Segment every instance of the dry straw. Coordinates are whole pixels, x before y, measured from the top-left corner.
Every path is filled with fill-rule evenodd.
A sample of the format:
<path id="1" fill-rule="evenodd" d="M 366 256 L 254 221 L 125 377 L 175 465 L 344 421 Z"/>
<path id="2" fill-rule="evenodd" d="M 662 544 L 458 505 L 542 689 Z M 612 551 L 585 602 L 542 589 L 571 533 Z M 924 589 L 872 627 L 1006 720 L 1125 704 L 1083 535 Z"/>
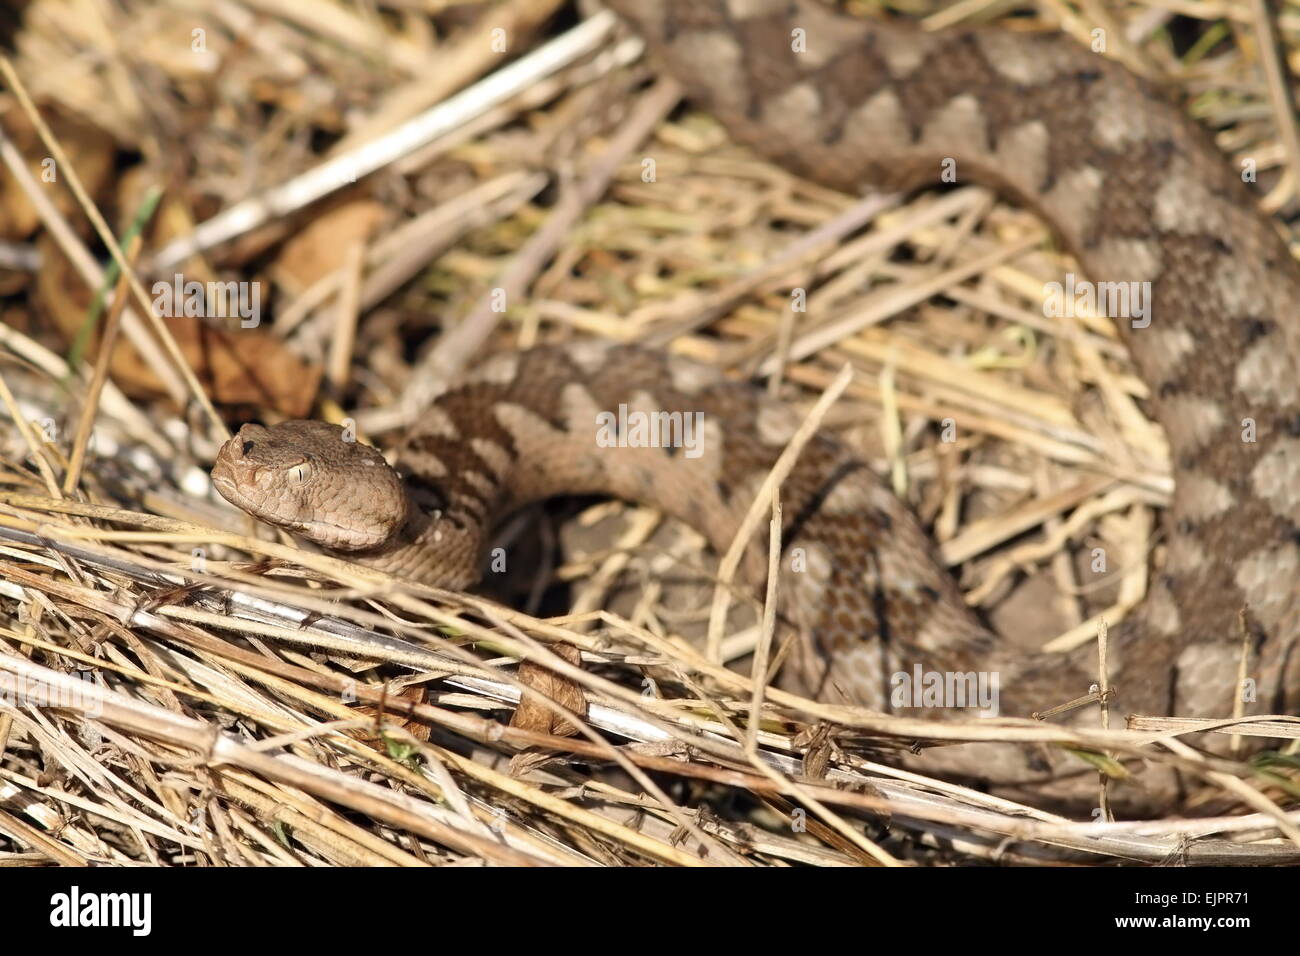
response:
<path id="1" fill-rule="evenodd" d="M 666 538 L 655 515 L 603 504 L 567 520 L 566 529 L 614 522 L 603 543 L 552 568 L 519 566 L 532 612 L 477 596 L 436 591 L 276 541 L 230 513 L 203 477 L 220 427 L 127 399 L 95 369 L 68 370 L 38 327 L 0 327 L 0 416 L 17 425 L 0 436 L 0 682 L 0 847 L 0 862 L 274 865 L 886 865 L 945 862 L 1274 864 L 1300 862 L 1300 817 L 1289 772 L 1205 757 L 1179 739 L 1193 732 L 1300 737 L 1295 719 L 1129 720 L 1116 707 L 1090 731 L 1021 719 L 936 723 L 801 699 L 746 676 L 782 655 L 773 597 L 740 594 L 694 538 Z M 861 446 L 935 527 L 973 602 L 994 614 L 1028 580 L 1052 585 L 1033 613 L 1054 628 L 1052 648 L 1090 641 L 1142 599 L 1156 509 L 1171 491 L 1163 444 L 1140 410 L 1144 391 L 1105 320 L 1045 321 L 1042 285 L 1069 268 L 1032 217 L 978 190 L 856 201 L 797 180 L 733 147 L 709 117 L 671 111 L 679 93 L 665 82 L 640 92 L 639 50 L 604 13 L 548 36 L 527 4 L 505 4 L 517 28 L 505 59 L 475 53 L 489 23 L 443 39 L 358 4 L 238 3 L 181 13 L 167 2 L 91 7 L 80 21 L 56 3 L 34 0 L 16 45 L 5 117 L 55 110 L 102 118 L 122 146 L 151 158 L 187 150 L 178 195 L 207 193 L 224 211 L 139 257 L 169 267 L 200 251 L 229 271 L 270 248 L 255 230 L 305 228 L 317 197 L 383 203 L 387 230 L 352 243 L 339 265 L 279 297 L 274 331 L 331 373 L 365 432 L 382 443 L 439 384 L 429 372 L 457 367 L 478 351 L 583 336 L 652 341 L 739 373 L 761 376 L 816 423 Z M 1167 765 L 1183 772 L 1196 815 L 1142 821 L 1079 819 L 895 768 L 892 759 L 919 745 L 993 740 L 1010 747 L 1068 747 L 1129 764 Z M 1246 100 L 1266 114 L 1235 126 L 1228 148 L 1293 163 L 1295 134 L 1250 63 L 1230 54 L 1181 63 L 1159 37 L 1175 5 L 1152 1 L 1125 5 L 1120 55 L 1138 69 L 1183 80 L 1211 126 Z M 518 659 L 536 660 L 582 687 L 588 706 L 571 738 L 506 725 L 522 694 L 558 708 L 514 677 Z M 179 54 L 197 17 L 221 69 L 212 90 L 245 124 L 209 132 L 180 91 L 204 80 L 207 60 Z M 96 290 L 104 275 L 34 178 L 15 175 L 48 230 Z M 125 270 L 110 319 L 138 346 L 157 322 L 138 319 L 149 275 L 110 242 Z M 294 134 L 294 109 L 347 101 L 356 113 L 328 155 Z M 166 337 L 146 347 L 172 397 L 208 401 Z M 454 57 L 458 87 L 427 103 L 419 94 L 439 57 Z M 63 445 L 29 423 L 81 414 L 95 429 Z M 1071 555 L 1100 541 L 1114 560 L 1106 582 L 1088 580 Z M 555 580 L 572 585 L 574 614 L 538 615 L 537 600 Z M 781 465 L 753 502 L 750 529 L 779 513 Z M 1251 25 L 1233 5 L 1197 4 L 1212 29 Z M 674 605 L 680 576 L 705 585 L 691 615 Z M 413 361 L 402 338 L 429 338 L 429 316 L 449 332 Z M 935 20 L 979 17 L 997 3 L 955 3 Z M 946 417 L 962 421 L 962 439 L 945 447 L 933 432 Z M 1085 41 L 1088 29 L 1066 4 L 1046 4 Z M 550 507 L 522 519 L 547 533 L 559 512 Z M 790 290 L 807 289 L 809 312 L 791 318 Z M 77 192 L 81 217 L 104 228 L 85 189 Z M 505 284 L 513 307 L 501 314 L 484 305 Z M 40 268 L 38 249 L 18 247 L 7 258 Z M 1282 44 L 1294 50 L 1300 23 L 1281 20 Z M 1269 200 L 1279 208 L 1296 181 L 1286 176 Z M 553 652 L 558 643 L 578 649 L 580 667 Z M 160 129 L 197 131 L 179 141 L 159 141 Z M 691 623 L 711 640 L 695 645 L 681 636 Z M 311 121 L 348 124 L 322 105 Z M 22 160 L 7 139 L 0 150 L 12 169 Z M 758 610 L 751 629 L 726 610 Z M 328 351 L 340 328 L 356 345 Z"/>

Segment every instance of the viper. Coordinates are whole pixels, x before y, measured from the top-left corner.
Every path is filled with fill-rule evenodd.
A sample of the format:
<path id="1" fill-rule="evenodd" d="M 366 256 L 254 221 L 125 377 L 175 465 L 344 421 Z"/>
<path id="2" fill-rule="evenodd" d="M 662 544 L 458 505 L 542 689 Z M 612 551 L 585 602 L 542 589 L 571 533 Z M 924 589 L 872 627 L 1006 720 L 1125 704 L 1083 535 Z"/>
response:
<path id="1" fill-rule="evenodd" d="M 1149 407 L 1168 435 L 1177 488 L 1163 525 L 1166 554 L 1143 604 L 1111 632 L 1109 663 L 1126 711 L 1185 716 L 1231 716 L 1238 694 L 1244 628 L 1249 630 L 1247 675 L 1258 690 L 1245 713 L 1293 713 L 1300 699 L 1300 273 L 1276 227 L 1207 135 L 1164 95 L 1117 63 L 1060 35 L 974 28 L 927 32 L 907 23 L 846 18 L 815 4 L 782 0 L 612 0 L 611 5 L 645 38 L 655 59 L 742 144 L 797 174 L 843 191 L 910 190 L 938 182 L 945 162 L 955 162 L 961 180 L 988 184 L 1038 212 L 1094 280 L 1144 284 L 1151 292 L 1147 318 L 1116 323 L 1150 392 Z M 304 421 L 245 426 L 222 448 L 212 474 L 218 491 L 241 509 L 339 554 L 420 581 L 460 589 L 476 584 L 494 522 L 527 502 L 559 494 L 604 494 L 651 505 L 700 529 L 718 551 L 727 549 L 763 478 L 800 423 L 792 409 L 754 387 L 682 358 L 633 346 L 580 342 L 490 357 L 441 395 L 401 441 L 396 467 L 334 426 Z M 783 680 L 806 694 L 843 697 L 870 708 L 889 710 L 889 675 L 900 671 L 997 672 L 1003 713 L 1024 716 L 1085 694 L 1097 678 L 1094 647 L 1067 654 L 1013 653 L 971 613 L 919 522 L 844 443 L 824 432 L 807 444 L 781 489 L 785 549 L 804 557 L 798 572 L 783 560 L 780 613 L 800 635 Z M 692 458 L 671 447 L 606 447 L 596 440 L 598 416 L 623 406 L 648 413 L 702 414 L 701 453 Z M 980 745 L 941 758 L 940 765 L 1010 784 L 1053 778 L 1063 772 L 1060 755 L 1032 759 L 1015 748 Z M 744 569 L 756 586 L 764 579 L 763 543 L 755 541 Z"/>

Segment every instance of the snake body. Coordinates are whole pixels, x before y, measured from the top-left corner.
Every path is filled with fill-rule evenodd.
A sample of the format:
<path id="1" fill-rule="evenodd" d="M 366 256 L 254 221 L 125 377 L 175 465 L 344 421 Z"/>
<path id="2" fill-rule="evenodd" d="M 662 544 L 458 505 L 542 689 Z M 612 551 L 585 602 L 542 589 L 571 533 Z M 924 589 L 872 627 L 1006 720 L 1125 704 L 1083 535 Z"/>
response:
<path id="1" fill-rule="evenodd" d="M 669 72 L 741 142 L 798 174 L 841 190 L 910 189 L 938 181 L 945 161 L 955 161 L 959 179 L 989 184 L 1040 212 L 1094 280 L 1151 283 L 1150 323 L 1117 322 L 1150 392 L 1150 406 L 1169 438 L 1177 488 L 1163 528 L 1168 553 L 1144 604 L 1112 634 L 1110 664 L 1124 710 L 1194 717 L 1232 714 L 1245 626 L 1251 640 L 1248 675 L 1258 690 L 1246 713 L 1294 713 L 1300 693 L 1300 275 L 1277 230 L 1201 128 L 1125 68 L 1062 37 L 971 28 L 927 34 L 909 25 L 841 18 L 816 5 L 772 0 L 610 0 Z M 607 494 L 655 506 L 701 530 L 718 550 L 727 548 L 761 481 L 799 423 L 792 410 L 752 387 L 680 358 L 629 346 L 579 343 L 493 356 L 444 393 L 405 437 L 395 471 L 376 452 L 317 422 L 245 427 L 222 450 L 213 474 L 219 491 L 240 508 L 359 560 L 430 583 L 461 589 L 476 583 L 494 518 L 528 501 L 558 494 Z M 1095 680 L 1095 653 L 1013 656 L 968 610 L 922 527 L 847 447 L 824 433 L 807 445 L 782 488 L 787 555 L 800 554 L 798 574 L 784 561 L 781 610 L 801 636 L 786 678 L 803 691 L 888 710 L 891 673 L 913 669 L 999 672 L 1002 713 L 1025 715 L 1082 695 Z M 701 455 L 690 457 L 679 448 L 602 447 L 596 440 L 598 416 L 621 406 L 649 413 L 703 413 Z M 1054 771 L 1019 754 L 968 759 L 967 771 L 1020 783 Z M 765 572 L 757 541 L 744 568 L 756 584 Z"/>

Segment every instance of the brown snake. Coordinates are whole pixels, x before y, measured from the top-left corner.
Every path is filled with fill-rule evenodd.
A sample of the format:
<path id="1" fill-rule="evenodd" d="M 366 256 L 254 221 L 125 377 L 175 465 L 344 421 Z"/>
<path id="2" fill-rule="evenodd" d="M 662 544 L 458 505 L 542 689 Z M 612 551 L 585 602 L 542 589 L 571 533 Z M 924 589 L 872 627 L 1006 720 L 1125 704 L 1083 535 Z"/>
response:
<path id="1" fill-rule="evenodd" d="M 612 1 L 669 71 L 743 143 L 802 176 L 851 193 L 868 186 L 908 189 L 938 182 L 944 159 L 955 159 L 961 180 L 990 184 L 1040 213 L 1095 280 L 1150 282 L 1150 325 L 1116 324 L 1150 390 L 1150 407 L 1169 437 L 1177 487 L 1165 524 L 1166 558 L 1143 605 L 1111 634 L 1110 664 L 1124 713 L 1231 716 L 1242 653 L 1242 610 L 1254 641 L 1247 672 L 1259 689 L 1246 714 L 1293 713 L 1300 696 L 1300 320 L 1300 273 L 1273 224 L 1203 131 L 1126 69 L 1062 36 L 975 29 L 925 33 L 912 26 L 841 18 L 815 5 L 774 0 Z M 727 548 L 760 482 L 800 421 L 793 411 L 752 388 L 680 359 L 632 347 L 584 343 L 492 357 L 441 397 L 405 438 L 396 473 L 369 447 L 343 441 L 334 426 L 295 421 L 268 429 L 248 424 L 222 449 L 212 476 L 221 494 L 249 513 L 365 563 L 439 585 L 463 589 L 476 583 L 493 521 L 514 507 L 550 495 L 600 493 L 651 504 L 703 531 L 716 549 Z M 840 441 L 819 434 L 782 486 L 787 556 L 802 548 L 806 571 L 782 574 L 782 611 L 802 636 L 785 678 L 803 692 L 888 710 L 891 673 L 913 669 L 999 672 L 1002 714 L 1023 716 L 1085 694 L 1095 679 L 1096 650 L 1013 657 L 971 613 L 917 521 Z M 631 410 L 704 413 L 702 455 L 670 449 L 598 446 L 596 416 L 625 404 Z M 1005 783 L 1026 784 L 1066 772 L 1059 759 L 977 747 L 940 765 Z M 746 571 L 761 583 L 763 547 L 756 543 Z"/>

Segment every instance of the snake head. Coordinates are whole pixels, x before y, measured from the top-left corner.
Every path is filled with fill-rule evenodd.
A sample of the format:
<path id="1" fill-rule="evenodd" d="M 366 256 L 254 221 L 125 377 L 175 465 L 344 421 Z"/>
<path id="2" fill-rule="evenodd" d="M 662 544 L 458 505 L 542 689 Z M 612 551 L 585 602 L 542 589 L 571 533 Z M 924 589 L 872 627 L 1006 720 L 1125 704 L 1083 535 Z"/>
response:
<path id="1" fill-rule="evenodd" d="M 219 451 L 211 473 L 214 486 L 226 500 L 259 519 L 305 537 L 327 549 L 346 552 L 363 551 L 380 546 L 399 531 L 407 519 L 407 499 L 401 480 L 376 449 L 348 438 L 342 428 L 322 422 L 297 420 L 266 427 L 246 423 Z"/>

